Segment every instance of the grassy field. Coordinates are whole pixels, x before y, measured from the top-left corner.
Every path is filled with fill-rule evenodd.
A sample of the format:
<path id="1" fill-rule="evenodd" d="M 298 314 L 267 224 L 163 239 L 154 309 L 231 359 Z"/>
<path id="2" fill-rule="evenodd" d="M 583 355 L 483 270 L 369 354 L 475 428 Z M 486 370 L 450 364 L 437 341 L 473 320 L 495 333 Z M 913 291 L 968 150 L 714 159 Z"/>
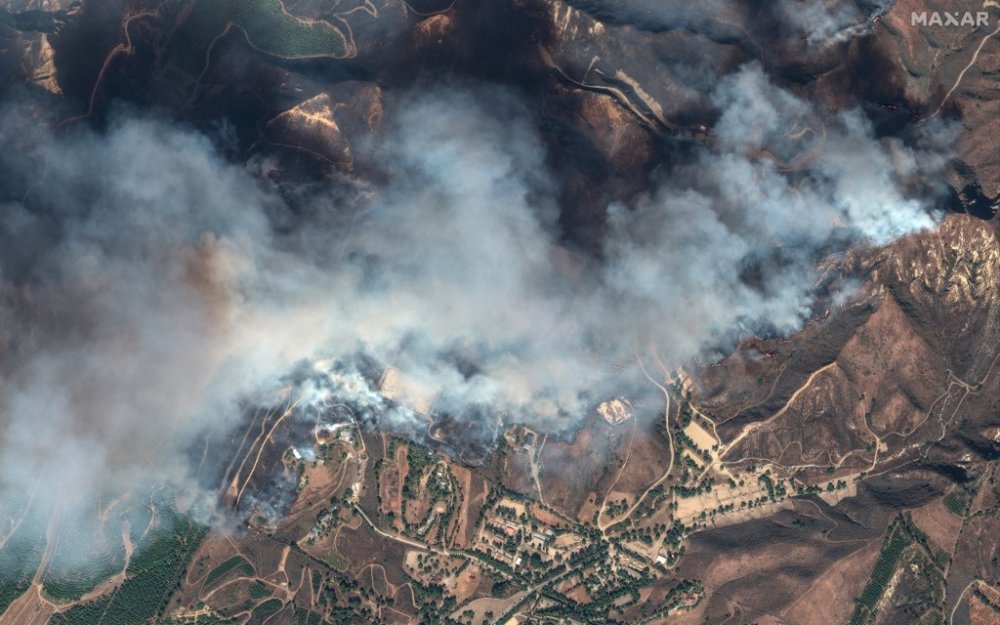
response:
<path id="1" fill-rule="evenodd" d="M 347 51 L 347 43 L 342 33 L 329 23 L 303 21 L 285 12 L 280 0 L 197 0 L 189 16 L 175 35 L 170 45 L 169 56 L 174 63 L 188 72 L 197 73 L 204 67 L 208 52 L 214 40 L 225 31 L 227 25 L 232 24 L 241 29 L 252 46 L 265 53 L 284 58 L 343 57 Z"/>

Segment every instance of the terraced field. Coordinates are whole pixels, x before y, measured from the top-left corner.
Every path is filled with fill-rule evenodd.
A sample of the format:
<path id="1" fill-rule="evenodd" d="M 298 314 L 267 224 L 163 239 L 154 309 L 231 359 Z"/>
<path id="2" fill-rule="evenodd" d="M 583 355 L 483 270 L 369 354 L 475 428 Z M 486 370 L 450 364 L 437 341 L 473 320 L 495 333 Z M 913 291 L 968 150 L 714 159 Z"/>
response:
<path id="1" fill-rule="evenodd" d="M 102 554 L 99 560 L 94 561 L 94 569 L 77 571 L 71 569 L 61 570 L 51 567 L 47 569 L 43 578 L 44 591 L 46 596 L 59 601 L 66 601 L 78 599 L 88 592 L 92 590 L 103 581 L 120 571 L 124 560 L 119 554 L 108 551 Z"/>
<path id="2" fill-rule="evenodd" d="M 113 506 L 107 520 L 82 531 L 72 532 L 60 532 L 53 554 L 41 578 L 44 594 L 51 599 L 62 602 L 78 599 L 94 589 L 109 578 L 122 572 L 126 565 L 127 554 L 126 539 L 134 546 L 141 543 L 143 535 L 152 520 L 152 509 L 157 500 L 141 496 L 124 498 Z M 92 519 L 100 516 L 99 497 L 79 505 L 87 507 L 87 513 Z"/>
<path id="3" fill-rule="evenodd" d="M 52 599 L 63 601 L 78 599 L 108 578 L 120 572 L 125 565 L 126 552 L 121 537 L 121 521 L 105 528 L 106 532 L 104 536 L 93 538 L 93 543 L 88 550 L 84 560 L 68 562 L 58 558 L 47 567 L 42 578 L 45 594 Z M 57 554 L 66 548 L 63 543 L 68 540 L 77 540 L 75 536 L 64 536 L 57 547 Z"/>
<path id="4" fill-rule="evenodd" d="M 264 53 L 287 59 L 327 57 L 340 58 L 346 56 L 348 48 L 347 41 L 341 31 L 328 22 L 303 20 L 286 12 L 280 0 L 198 0 L 171 42 L 168 54 L 171 61 L 184 70 L 193 73 L 199 73 L 206 63 L 208 54 L 215 39 L 224 33 L 229 25 L 234 25 L 242 31 L 250 45 Z"/>

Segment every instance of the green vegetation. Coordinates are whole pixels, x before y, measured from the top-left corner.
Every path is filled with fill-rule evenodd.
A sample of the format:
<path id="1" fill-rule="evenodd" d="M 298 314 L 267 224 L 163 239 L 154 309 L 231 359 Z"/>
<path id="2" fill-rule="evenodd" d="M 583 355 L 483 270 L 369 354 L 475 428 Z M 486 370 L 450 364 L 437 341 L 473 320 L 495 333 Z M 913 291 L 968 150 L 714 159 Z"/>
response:
<path id="1" fill-rule="evenodd" d="M 264 584 L 259 581 L 255 581 L 249 588 L 249 595 L 251 599 L 256 600 L 262 599 L 271 595 L 270 589 Z"/>
<path id="2" fill-rule="evenodd" d="M 215 587 L 233 570 L 238 570 L 240 576 L 252 576 L 254 573 L 254 568 L 243 556 L 235 555 L 214 568 L 209 572 L 203 584 L 203 590 L 209 590 Z"/>
<path id="3" fill-rule="evenodd" d="M 47 518 L 34 509 L 24 510 L 24 516 L 17 528 L 0 550 L 0 613 L 6 610 L 13 601 L 27 590 L 40 563 L 46 544 L 46 534 Z M 8 491 L 1 494 L 3 511 L 12 518 L 18 518 L 27 501 Z"/>
<path id="4" fill-rule="evenodd" d="M 240 27 L 250 45 L 265 53 L 284 58 L 343 57 L 347 51 L 347 42 L 339 30 L 327 22 L 301 20 L 286 12 L 280 0 L 198 0 L 170 43 L 168 55 L 180 68 L 193 73 L 201 71 L 214 40 L 224 33 L 229 24 Z"/>
<path id="5" fill-rule="evenodd" d="M 86 511 L 84 517 L 94 520 L 94 525 L 71 532 L 60 532 L 57 544 L 53 546 L 55 555 L 48 565 L 42 579 L 44 594 L 58 601 L 69 601 L 78 599 L 109 578 L 122 572 L 125 566 L 126 552 L 123 534 L 127 531 L 132 544 L 139 544 L 152 518 L 152 507 L 159 494 L 146 492 L 118 498 L 108 494 L 103 495 L 95 493 L 80 503 Z M 109 499 L 117 499 L 106 517 L 102 512 L 102 503 Z M 103 522 L 96 521 L 104 516 Z M 86 536 L 86 540 L 81 540 L 81 536 Z"/>
<path id="6" fill-rule="evenodd" d="M 78 572 L 70 570 L 59 570 L 54 567 L 46 570 L 43 580 L 44 592 L 46 596 L 61 601 L 78 599 L 102 582 L 121 571 L 124 564 L 123 560 L 114 560 L 107 556 L 99 562 L 95 562 L 98 567 L 91 571 L 85 569 Z"/>
<path id="7" fill-rule="evenodd" d="M 299 625 L 321 625 L 322 620 L 319 614 L 302 608 L 296 608 L 295 612 L 297 623 Z"/>
<path id="8" fill-rule="evenodd" d="M 285 606 L 280 599 L 272 598 L 258 605 L 252 612 L 252 617 L 258 619 L 263 619 L 280 611 Z"/>
<path id="9" fill-rule="evenodd" d="M 403 499 L 401 503 L 402 519 L 406 530 L 412 530 L 417 537 L 424 538 L 436 523 L 438 530 L 433 537 L 428 539 L 432 542 L 443 542 L 454 513 L 454 493 L 460 490 L 451 472 L 444 463 L 440 464 L 437 455 L 429 449 L 416 443 L 409 443 L 407 447 L 407 470 L 401 491 Z M 406 514 L 409 503 L 418 499 L 426 502 L 429 508 L 439 501 L 446 502 L 445 510 L 438 516 L 425 514 L 422 521 L 411 522 Z M 508 509 L 509 514 L 514 512 Z"/>
<path id="10" fill-rule="evenodd" d="M 49 565 L 43 577 L 44 593 L 55 600 L 73 600 L 81 597 L 105 580 L 121 572 L 125 565 L 125 548 L 121 537 L 124 518 L 117 518 L 101 527 L 101 536 L 94 536 L 84 562 L 65 561 L 59 558 Z M 77 536 L 67 534 L 59 541 L 78 540 Z M 65 553 L 66 546 L 61 544 L 57 546 L 57 554 Z"/>
<path id="11" fill-rule="evenodd" d="M 687 607 L 692 607 L 700 603 L 704 597 L 704 586 L 700 580 L 696 580 L 682 579 L 678 584 L 673 587 L 663 601 L 664 605 L 654 613 L 646 617 L 642 621 L 643 623 L 651 621 L 665 616 L 691 597 L 696 597 L 693 603 L 689 603 Z"/>
<path id="12" fill-rule="evenodd" d="M 50 621 L 51 625 L 90 625 L 99 622 L 103 625 L 145 625 L 153 618 L 161 615 L 171 595 L 177 587 L 186 566 L 207 532 L 206 528 L 168 509 L 161 509 L 158 526 L 151 531 L 151 542 L 137 551 L 133 556 L 126 570 L 126 580 L 115 593 L 97 600 L 76 606 L 64 613 L 58 614 Z"/>
<path id="13" fill-rule="evenodd" d="M 407 454 L 407 461 L 408 469 L 406 477 L 404 481 L 402 492 L 404 497 L 409 499 L 415 497 L 418 484 L 425 468 L 432 465 L 436 460 L 435 456 L 430 450 L 412 442 L 408 447 Z"/>
<path id="14" fill-rule="evenodd" d="M 848 625 L 868 625 L 874 620 L 875 614 L 873 610 L 885 591 L 889 581 L 894 573 L 899 556 L 906 547 L 911 544 L 912 540 L 908 533 L 899 528 L 894 528 L 890 533 L 889 537 L 885 540 L 868 582 L 863 591 Z"/>
<path id="15" fill-rule="evenodd" d="M 346 558 L 345 558 L 333 550 L 329 550 L 323 554 L 323 559 L 330 567 L 339 572 L 347 571 L 349 567 L 349 563 Z"/>
<path id="16" fill-rule="evenodd" d="M 772 501 L 775 500 L 775 489 L 772 481 L 770 477 L 768 472 L 766 472 L 758 477 L 758 482 L 762 484 L 765 488 L 768 493 L 768 496 Z"/>
<path id="17" fill-rule="evenodd" d="M 969 498 L 966 492 L 961 489 L 956 489 L 943 498 L 943 502 L 947 509 L 951 512 L 959 516 L 964 516 L 969 503 Z"/>

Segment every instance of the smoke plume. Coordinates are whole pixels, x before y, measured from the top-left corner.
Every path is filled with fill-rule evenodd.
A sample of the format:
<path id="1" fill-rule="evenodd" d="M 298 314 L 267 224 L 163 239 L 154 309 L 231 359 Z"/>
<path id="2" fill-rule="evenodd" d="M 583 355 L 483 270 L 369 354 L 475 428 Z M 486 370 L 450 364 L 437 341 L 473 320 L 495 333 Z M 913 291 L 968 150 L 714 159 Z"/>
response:
<path id="1" fill-rule="evenodd" d="M 825 118 L 796 96 L 773 85 L 756 64 L 722 79 L 711 98 L 721 115 L 708 144 L 662 173 L 635 202 L 610 206 L 603 255 L 590 259 L 568 248 L 560 235 L 558 183 L 548 171 L 544 144 L 529 108 L 500 88 L 442 86 L 393 97 L 382 132 L 358 152 L 381 170 L 344 188 L 310 189 L 307 210 L 294 209 L 268 178 L 269 162 L 230 163 L 204 134 L 166 119 L 122 110 L 102 132 L 77 126 L 60 133 L 25 106 L 9 102 L 0 121 L 3 142 L 23 148 L 0 153 L 0 171 L 9 188 L 0 219 L 0 259 L 4 291 L 14 312 L 5 316 L 0 473 L 5 484 L 30 484 L 39 500 L 63 507 L 66 532 L 87 535 L 86 506 L 71 503 L 96 493 L 109 496 L 158 484 L 190 486 L 189 447 L 205 433 L 238 426 L 241 401 L 268 401 L 296 367 L 310 372 L 294 389 L 303 406 L 347 402 L 389 427 L 406 427 L 419 418 L 411 406 L 390 406 L 360 361 L 398 369 L 434 396 L 433 411 L 489 425 L 519 421 L 551 432 L 575 428 L 600 400 L 646 393 L 652 388 L 637 371 L 634 354 L 653 345 L 664 361 L 675 366 L 723 352 L 749 327 L 784 333 L 796 331 L 811 313 L 818 259 L 853 244 L 878 245 L 935 224 L 934 193 L 908 194 L 912 180 L 933 175 L 943 164 L 939 146 L 917 148 L 874 136 L 862 113 L 851 111 Z"/>

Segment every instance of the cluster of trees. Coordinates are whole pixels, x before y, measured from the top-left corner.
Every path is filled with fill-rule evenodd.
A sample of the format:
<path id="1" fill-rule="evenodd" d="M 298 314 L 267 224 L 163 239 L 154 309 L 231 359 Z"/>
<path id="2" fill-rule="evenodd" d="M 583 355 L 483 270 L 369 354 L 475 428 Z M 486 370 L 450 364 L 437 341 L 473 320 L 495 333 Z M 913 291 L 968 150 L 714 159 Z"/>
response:
<path id="1" fill-rule="evenodd" d="M 514 521 L 518 519 L 517 511 L 513 508 L 508 506 L 501 505 L 497 505 L 495 509 L 497 515 L 501 517 L 505 518 L 511 521 Z M 525 520 L 525 515 L 521 514 L 521 520 Z"/>
<path id="2" fill-rule="evenodd" d="M 697 496 L 701 494 L 710 492 L 714 486 L 714 478 L 708 477 L 694 487 L 679 485 L 672 485 L 671 490 L 680 497 L 688 498 Z"/>
<path id="3" fill-rule="evenodd" d="M 616 517 L 621 515 L 628 510 L 629 504 L 628 499 L 623 497 L 620 500 L 606 504 L 605 513 L 611 517 Z"/>
<path id="4" fill-rule="evenodd" d="M 704 596 L 704 588 L 702 583 L 698 580 L 683 579 L 678 584 L 673 587 L 664 599 L 662 606 L 657 609 L 657 611 L 647 616 L 642 622 L 647 622 L 651 620 L 665 616 L 672 610 L 676 609 L 679 606 L 687 599 L 693 596 L 698 597 L 687 607 L 692 607 L 700 603 Z"/>
<path id="5" fill-rule="evenodd" d="M 434 454 L 428 449 L 414 443 L 408 444 L 407 456 L 408 472 L 402 488 L 402 493 L 405 498 L 414 498 L 417 494 L 415 488 L 422 476 L 425 468 L 433 464 L 435 460 Z"/>

